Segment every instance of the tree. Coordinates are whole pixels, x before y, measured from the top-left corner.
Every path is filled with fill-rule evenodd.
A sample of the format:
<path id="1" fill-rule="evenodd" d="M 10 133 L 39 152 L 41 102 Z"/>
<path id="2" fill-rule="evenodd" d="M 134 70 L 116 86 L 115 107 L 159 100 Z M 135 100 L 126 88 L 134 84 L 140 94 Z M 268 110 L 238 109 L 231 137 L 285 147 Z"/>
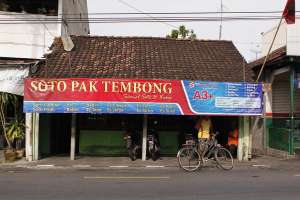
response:
<path id="1" fill-rule="evenodd" d="M 180 39 L 188 39 L 193 40 L 197 38 L 197 37 L 193 30 L 191 29 L 192 30 L 187 29 L 184 25 L 180 25 L 178 29 L 173 29 L 171 32 L 171 34 L 166 36 L 167 38 Z"/>

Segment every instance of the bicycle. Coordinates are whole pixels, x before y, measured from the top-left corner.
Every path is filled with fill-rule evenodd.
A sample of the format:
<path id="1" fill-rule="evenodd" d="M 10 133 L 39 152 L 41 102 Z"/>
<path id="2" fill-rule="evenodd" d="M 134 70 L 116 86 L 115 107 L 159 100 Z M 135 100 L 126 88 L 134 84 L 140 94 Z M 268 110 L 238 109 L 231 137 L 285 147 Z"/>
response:
<path id="1" fill-rule="evenodd" d="M 216 138 L 215 140 L 215 136 L 218 134 L 213 134 L 210 139 L 193 144 L 188 144 L 184 145 L 184 147 L 179 150 L 177 154 L 177 159 L 180 167 L 185 170 L 188 171 L 194 171 L 201 168 L 204 164 L 205 163 L 211 160 L 215 162 L 218 167 L 220 167 L 225 170 L 231 170 L 233 167 L 233 158 L 230 152 L 225 148 L 218 144 Z M 202 152 L 199 152 L 199 149 L 202 149 Z"/>

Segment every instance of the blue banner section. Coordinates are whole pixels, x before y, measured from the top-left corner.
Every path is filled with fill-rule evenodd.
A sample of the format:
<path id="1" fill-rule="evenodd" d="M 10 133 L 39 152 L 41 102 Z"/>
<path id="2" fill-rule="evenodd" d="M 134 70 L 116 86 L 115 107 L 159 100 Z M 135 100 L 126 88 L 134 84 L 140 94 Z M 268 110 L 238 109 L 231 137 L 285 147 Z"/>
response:
<path id="1" fill-rule="evenodd" d="M 166 103 L 141 103 L 129 102 L 125 103 L 121 102 L 60 102 L 42 101 L 36 102 L 24 101 L 24 112 L 49 113 L 111 113 L 142 114 L 154 114 L 177 115 L 181 115 L 183 114 L 178 104 Z"/>
<path id="2" fill-rule="evenodd" d="M 296 80 L 296 88 L 300 89 L 300 80 Z"/>
<path id="3" fill-rule="evenodd" d="M 187 81 L 183 81 L 185 93 L 187 97 L 189 106 L 193 113 L 198 114 L 209 114 L 232 115 L 261 115 L 262 111 L 262 84 L 236 83 L 215 82 L 193 81 Z"/>

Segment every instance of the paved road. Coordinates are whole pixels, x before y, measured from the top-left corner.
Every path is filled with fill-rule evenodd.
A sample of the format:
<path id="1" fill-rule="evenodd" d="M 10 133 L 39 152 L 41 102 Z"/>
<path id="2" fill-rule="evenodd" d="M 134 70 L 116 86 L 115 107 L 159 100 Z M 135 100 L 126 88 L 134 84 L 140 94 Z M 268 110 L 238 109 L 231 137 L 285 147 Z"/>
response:
<path id="1" fill-rule="evenodd" d="M 47 169 L 37 170 L 18 168 L 0 168 L 0 199 L 7 200 L 52 200 L 73 199 L 71 200 L 109 199 L 116 200 L 120 199 L 125 200 L 154 200 L 159 199 L 170 200 L 168 199 L 189 200 L 209 199 L 251 200 L 256 199 L 265 200 L 300 199 L 300 169 L 288 170 L 290 171 L 261 168 L 247 168 L 235 169 L 229 172 L 220 170 L 213 168 L 207 168 L 194 173 L 187 173 L 175 168 L 151 169 L 139 168 L 141 169 L 83 169 Z"/>

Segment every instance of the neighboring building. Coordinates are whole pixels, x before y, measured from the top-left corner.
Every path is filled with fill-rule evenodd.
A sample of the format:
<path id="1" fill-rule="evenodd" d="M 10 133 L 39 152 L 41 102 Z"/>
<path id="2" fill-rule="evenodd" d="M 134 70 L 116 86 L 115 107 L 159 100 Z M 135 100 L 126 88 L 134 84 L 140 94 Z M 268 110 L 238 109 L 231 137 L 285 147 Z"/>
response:
<path id="1" fill-rule="evenodd" d="M 21 1 L 13 0 L 8 0 L 6 1 L 0 1 L 7 6 L 4 8 L 2 4 L 2 11 L 0 10 L 1 23 L 0 26 L 0 57 L 7 58 L 41 59 L 48 51 L 49 46 L 53 43 L 54 38 L 65 34 L 64 32 L 67 26 L 68 34 L 73 35 L 89 35 L 89 25 L 87 20 L 85 23 L 69 23 L 67 18 L 84 19 L 88 18 L 87 13 L 88 13 L 86 0 L 75 0 L 71 1 L 59 0 L 42 1 L 32 0 Z M 66 19 L 65 24 L 60 22 L 62 18 Z"/>
<path id="2" fill-rule="evenodd" d="M 69 1 L 59 0 L 44 1 L 30 0 L 23 1 L 13 0 L 5 0 L 0 2 L 0 16 L 1 20 L 0 29 L 0 62 L 1 78 L 2 84 L 8 77 L 5 75 L 12 76 L 16 71 L 22 71 L 23 75 L 28 74 L 29 68 L 34 68 L 37 61 L 45 59 L 42 57 L 49 52 L 49 48 L 55 37 L 61 36 L 69 34 L 76 35 L 89 35 L 89 26 L 88 21 L 84 21 L 84 23 L 75 23 L 69 22 L 68 18 L 77 19 L 87 19 L 87 2 L 84 0 Z M 23 95 L 23 92 L 10 90 L 3 90 L 0 86 L 0 91 L 12 92 L 19 95 Z M 59 22 L 64 18 L 64 23 Z M 13 79 L 12 77 L 8 79 Z"/>
<path id="3" fill-rule="evenodd" d="M 173 101 L 188 97 L 183 91 L 179 93 L 183 86 L 183 80 L 189 80 L 187 88 L 194 88 L 195 80 L 206 81 L 215 81 L 215 83 L 207 83 L 212 91 L 217 82 L 233 82 L 230 95 L 239 95 L 235 85 L 244 86 L 242 82 L 252 82 L 252 70 L 245 65 L 245 61 L 231 41 L 189 40 L 178 40 L 162 38 L 138 37 L 105 37 L 71 36 L 75 46 L 73 50 L 69 52 L 64 51 L 61 38 L 56 38 L 51 48 L 51 53 L 46 56 L 46 62 L 40 63 L 27 81 L 51 81 L 55 84 L 60 80 L 63 85 L 57 86 L 64 91 L 64 81 L 72 81 L 73 92 L 59 95 L 61 97 L 69 98 L 66 109 L 54 102 L 48 106 L 44 107 L 42 102 L 49 97 L 42 83 L 33 82 L 31 86 L 36 87 L 35 83 L 45 92 L 38 101 L 42 104 L 37 103 L 32 110 L 30 99 L 26 100 L 26 110 L 33 112 L 32 119 L 29 124 L 33 127 L 27 130 L 27 140 L 32 142 L 27 144 L 27 160 L 35 160 L 45 156 L 71 153 L 71 159 L 75 158 L 75 152 L 81 155 L 112 155 L 116 156 L 127 155 L 123 139 L 124 129 L 122 125 L 125 121 L 128 127 L 137 131 L 143 139 L 143 149 L 148 127 L 153 128 L 155 122 L 160 138 L 162 155 L 176 155 L 180 141 L 180 134 L 189 132 L 194 129 L 195 118 L 188 115 L 195 115 L 188 106 L 184 107 L 176 113 L 177 104 L 171 102 L 171 105 L 155 107 L 159 101 L 148 105 L 149 98 L 157 98 L 157 95 L 148 96 L 150 88 L 150 83 L 156 83 L 155 90 L 163 90 L 168 94 L 172 92 L 170 88 L 159 88 L 163 85 L 168 87 L 172 81 Z M 239 151 L 238 156 L 240 160 L 246 160 L 251 157 L 249 126 L 249 117 L 244 117 L 252 114 L 240 112 L 241 113 L 225 115 L 211 113 L 215 131 L 220 131 L 219 142 L 226 145 L 230 128 L 239 128 Z M 121 104 L 112 101 L 102 102 L 94 102 L 106 96 L 90 85 L 88 90 L 92 90 L 90 94 L 83 93 L 88 89 L 84 84 L 76 93 L 74 88 L 79 86 L 77 81 L 81 80 L 89 82 L 114 81 L 112 90 L 105 98 L 119 98 L 123 95 L 121 89 L 127 96 L 129 102 Z M 144 83 L 145 94 L 139 96 L 133 95 L 140 92 L 128 93 L 129 87 Z M 213 98 L 205 92 L 196 97 L 203 98 Z M 121 81 L 126 81 L 127 85 L 116 86 Z M 76 106 L 82 103 L 89 107 L 81 108 Z M 257 105 L 260 112 L 262 102 L 258 101 Z M 255 86 L 251 85 L 248 89 L 252 91 Z M 109 90 L 105 84 L 102 89 Z M 259 95 L 257 92 L 250 95 Z M 138 108 L 133 108 L 136 103 Z M 253 103 L 248 100 L 248 104 Z M 183 115 L 185 111 L 187 115 Z M 98 98 L 93 100 L 88 99 Z"/>
<path id="4" fill-rule="evenodd" d="M 49 46 L 52 44 L 55 37 L 62 36 L 70 34 L 75 35 L 89 35 L 89 30 L 87 2 L 86 0 L 42 0 L 28 0 L 24 1 L 16 0 L 0 0 L 0 16 L 1 20 L 0 27 L 0 92 L 7 92 L 17 94 L 21 100 L 22 99 L 23 93 L 23 80 L 28 74 L 30 70 L 35 71 L 36 65 L 42 61 L 45 54 L 49 53 Z M 85 21 L 81 23 L 72 23 L 69 18 L 73 20 L 80 19 Z M 64 23 L 60 23 L 62 18 L 64 19 Z"/>
<path id="5" fill-rule="evenodd" d="M 286 156 L 296 154 L 300 148 L 300 87 L 299 83 L 300 77 L 300 48 L 299 44 L 300 40 L 300 22 L 289 26 L 284 23 L 280 26 L 279 34 L 276 38 L 273 48 L 259 81 L 265 83 L 264 102 L 263 128 L 253 134 L 253 146 L 255 146 L 258 151 L 266 152 L 272 154 L 278 154 Z M 262 51 L 264 56 L 265 56 L 275 33 L 275 28 L 264 34 Z M 257 76 L 265 58 L 264 57 L 250 63 L 257 77 Z"/>

